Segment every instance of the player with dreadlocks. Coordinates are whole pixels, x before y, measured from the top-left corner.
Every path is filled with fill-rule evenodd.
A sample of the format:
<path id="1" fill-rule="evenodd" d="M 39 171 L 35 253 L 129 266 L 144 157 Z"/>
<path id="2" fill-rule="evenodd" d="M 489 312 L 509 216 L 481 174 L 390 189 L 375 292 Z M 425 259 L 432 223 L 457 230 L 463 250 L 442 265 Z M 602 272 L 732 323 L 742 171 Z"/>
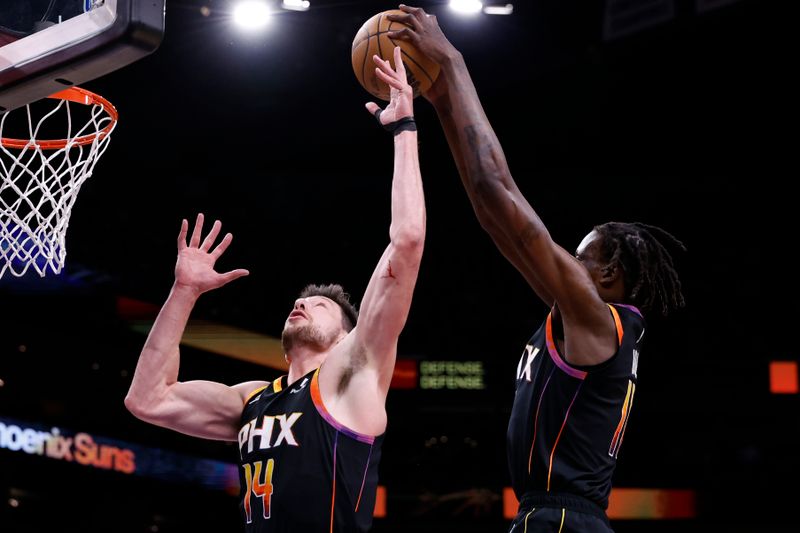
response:
<path id="1" fill-rule="evenodd" d="M 521 506 L 510 530 L 514 532 L 611 532 L 606 513 L 614 468 L 634 401 L 640 348 L 646 327 L 642 313 L 651 310 L 665 314 L 684 303 L 670 250 L 683 250 L 683 245 L 665 230 L 644 224 L 611 222 L 597 226 L 582 240 L 574 256 L 553 241 L 546 227 L 513 181 L 499 142 L 483 110 L 463 58 L 443 34 L 436 19 L 418 8 L 399 6 L 404 13 L 387 18 L 408 25 L 389 33 L 388 38 L 407 40 L 442 67 L 439 77 L 425 96 L 437 111 L 465 188 L 479 220 L 506 258 L 520 271 L 540 299 L 552 309 L 547 318 L 526 345 L 516 370 L 516 391 L 508 432 L 508 455 L 513 485 Z"/>

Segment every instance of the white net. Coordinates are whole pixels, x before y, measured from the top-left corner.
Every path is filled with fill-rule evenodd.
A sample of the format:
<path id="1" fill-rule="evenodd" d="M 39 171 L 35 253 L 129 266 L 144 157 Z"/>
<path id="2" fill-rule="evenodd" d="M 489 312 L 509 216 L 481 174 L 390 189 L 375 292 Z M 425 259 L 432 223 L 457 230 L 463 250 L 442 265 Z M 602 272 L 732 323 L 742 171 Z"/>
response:
<path id="1" fill-rule="evenodd" d="M 61 93 L 61 97 L 48 99 L 3 114 L 0 120 L 0 232 L 0 279 L 7 271 L 18 278 L 32 268 L 42 277 L 48 272 L 60 273 L 66 258 L 65 239 L 71 212 L 82 185 L 92 174 L 95 165 L 108 146 L 117 117 L 113 106 L 102 98 L 79 88 L 73 88 Z M 45 138 L 61 138 L 60 142 L 41 140 Z"/>

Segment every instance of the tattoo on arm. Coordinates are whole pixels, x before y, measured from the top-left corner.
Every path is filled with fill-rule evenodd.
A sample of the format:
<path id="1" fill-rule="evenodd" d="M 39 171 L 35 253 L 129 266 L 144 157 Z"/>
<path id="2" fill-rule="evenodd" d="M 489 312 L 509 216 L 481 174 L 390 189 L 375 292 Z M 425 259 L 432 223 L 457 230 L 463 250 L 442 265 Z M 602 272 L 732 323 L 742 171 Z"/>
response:
<path id="1" fill-rule="evenodd" d="M 470 125 L 464 128 L 464 134 L 466 138 L 468 147 L 463 153 L 469 179 L 473 183 L 483 177 L 487 174 L 487 168 L 494 166 L 495 161 L 493 155 L 493 145 L 491 137 L 480 126 Z"/>

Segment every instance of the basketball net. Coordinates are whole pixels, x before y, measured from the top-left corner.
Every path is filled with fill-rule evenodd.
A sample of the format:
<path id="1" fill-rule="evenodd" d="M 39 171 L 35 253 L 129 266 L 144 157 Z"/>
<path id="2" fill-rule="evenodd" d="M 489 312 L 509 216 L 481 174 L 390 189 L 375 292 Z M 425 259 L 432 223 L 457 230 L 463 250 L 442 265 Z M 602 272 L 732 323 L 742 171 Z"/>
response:
<path id="1" fill-rule="evenodd" d="M 66 257 L 65 238 L 72 208 L 82 185 L 92 174 L 95 164 L 108 147 L 110 135 L 117 123 L 118 114 L 113 105 L 102 97 L 78 87 L 73 87 L 32 104 L 4 113 L 0 119 L 0 279 L 7 271 L 16 277 L 23 276 L 31 267 L 43 278 L 48 270 L 56 274 L 60 273 Z M 7 132 L 20 138 L 19 131 L 27 132 L 27 139 L 6 137 Z M 41 110 L 42 105 L 47 106 L 49 110 Z"/>

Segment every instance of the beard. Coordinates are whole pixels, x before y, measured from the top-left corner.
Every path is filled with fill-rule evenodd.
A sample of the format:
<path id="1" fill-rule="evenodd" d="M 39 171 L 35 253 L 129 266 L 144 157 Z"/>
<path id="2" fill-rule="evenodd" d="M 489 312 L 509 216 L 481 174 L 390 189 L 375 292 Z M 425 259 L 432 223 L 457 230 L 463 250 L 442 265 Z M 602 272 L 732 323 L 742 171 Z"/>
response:
<path id="1" fill-rule="evenodd" d="M 284 328 L 282 334 L 281 341 L 284 352 L 288 354 L 292 349 L 302 346 L 308 347 L 315 351 L 324 351 L 332 344 L 336 337 L 336 332 L 326 335 L 318 328 L 311 324 L 306 324 L 301 326 Z"/>

